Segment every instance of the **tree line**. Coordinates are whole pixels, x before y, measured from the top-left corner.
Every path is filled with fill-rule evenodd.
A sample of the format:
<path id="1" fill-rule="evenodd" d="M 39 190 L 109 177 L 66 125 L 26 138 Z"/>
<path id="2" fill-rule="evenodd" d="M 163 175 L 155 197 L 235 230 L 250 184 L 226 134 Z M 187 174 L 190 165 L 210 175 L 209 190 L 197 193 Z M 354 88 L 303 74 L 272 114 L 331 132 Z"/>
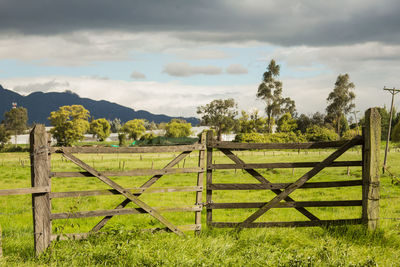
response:
<path id="1" fill-rule="evenodd" d="M 210 103 L 203 106 L 198 107 L 197 113 L 201 115 L 201 123 L 212 127 L 216 132 L 217 138 L 221 140 L 222 133 L 235 132 L 237 141 L 250 142 L 291 142 L 333 140 L 343 138 L 350 138 L 359 133 L 360 126 L 358 121 L 354 120 L 348 120 L 347 117 L 353 111 L 355 107 L 354 101 L 355 97 L 354 89 L 355 85 L 351 82 L 348 74 L 342 74 L 338 76 L 333 89 L 326 99 L 327 103 L 326 114 L 318 112 L 309 115 L 303 114 L 299 115 L 296 111 L 295 101 L 288 97 L 283 97 L 283 83 L 279 80 L 280 70 L 280 66 L 273 60 L 271 60 L 265 72 L 263 73 L 262 80 L 256 92 L 256 97 L 264 102 L 265 106 L 265 117 L 261 116 L 258 110 L 249 113 L 245 111 L 241 111 L 241 117 L 236 118 L 238 114 L 237 107 L 237 103 L 232 99 L 223 100 L 221 99 L 214 100 Z M 399 126 L 399 136 L 400 134 L 400 124 Z"/>

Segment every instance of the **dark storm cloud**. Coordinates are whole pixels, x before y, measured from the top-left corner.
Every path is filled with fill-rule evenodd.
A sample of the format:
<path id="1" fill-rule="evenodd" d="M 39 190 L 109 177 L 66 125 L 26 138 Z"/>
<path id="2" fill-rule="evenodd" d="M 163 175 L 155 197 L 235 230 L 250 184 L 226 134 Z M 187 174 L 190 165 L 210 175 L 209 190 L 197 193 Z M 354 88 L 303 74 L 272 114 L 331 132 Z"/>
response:
<path id="1" fill-rule="evenodd" d="M 184 0 L 158 1 L 98 0 L 94 1 L 82 0 L 56 1 L 42 0 L 30 1 L 0 0 L 0 31 L 5 33 L 15 32 L 24 34 L 43 35 L 61 34 L 76 31 L 110 30 L 134 32 L 169 32 L 173 35 L 186 40 L 220 43 L 225 42 L 261 41 L 282 45 L 329 45 L 348 44 L 372 41 L 387 43 L 399 43 L 400 39 L 399 29 L 400 23 L 400 2 L 396 0 L 374 1 L 370 0 L 336 1 L 292 1 L 288 0 L 278 1 L 235 1 L 231 0 L 219 1 L 190 1 Z"/>

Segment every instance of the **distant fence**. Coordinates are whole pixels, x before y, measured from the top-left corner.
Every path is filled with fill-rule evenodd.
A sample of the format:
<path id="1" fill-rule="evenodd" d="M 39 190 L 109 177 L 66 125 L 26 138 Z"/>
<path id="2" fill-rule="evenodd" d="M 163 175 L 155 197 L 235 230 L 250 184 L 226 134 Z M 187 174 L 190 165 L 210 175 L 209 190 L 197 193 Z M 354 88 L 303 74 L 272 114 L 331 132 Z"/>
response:
<path id="1" fill-rule="evenodd" d="M 191 145 L 141 147 L 51 147 L 43 125 L 36 125 L 30 136 L 31 177 L 32 188 L 0 190 L 0 196 L 16 194 L 32 194 L 35 250 L 37 254 L 43 252 L 57 236 L 52 234 L 51 221 L 59 219 L 82 218 L 100 216 L 104 217 L 89 233 L 98 232 L 114 215 L 135 214 L 145 213 L 150 215 L 171 231 L 179 235 L 185 230 L 201 231 L 201 212 L 205 204 L 207 212 L 206 222 L 209 227 L 241 227 L 246 228 L 271 227 L 312 226 L 348 224 L 366 224 L 370 230 L 378 227 L 379 211 L 379 163 L 380 117 L 377 109 L 368 109 L 365 115 L 365 127 L 362 135 L 348 141 L 279 144 L 267 143 L 238 143 L 213 140 L 212 132 L 208 132 L 207 137 L 203 134 L 199 143 Z M 162 169 L 139 169 L 123 171 L 98 171 L 75 156 L 74 153 L 162 153 L 165 152 L 181 152 Z M 232 151 L 239 150 L 314 149 L 338 148 L 333 153 L 321 162 L 267 163 L 246 163 Z M 57 198 L 106 195 L 123 195 L 126 199 L 111 210 L 51 213 L 51 200 Z M 361 186 L 362 200 L 312 201 L 296 201 L 288 195 L 299 189 L 311 188 L 346 187 L 349 186 Z M 187 207 L 154 208 L 142 201 L 139 196 L 145 193 L 161 193 L 163 192 L 195 192 L 196 200 L 194 205 Z M 245 201 L 230 203 L 213 203 L 213 193 L 217 190 L 270 190 L 277 196 L 268 202 L 249 203 Z M 107 190 L 96 190 L 57 192 L 51 191 L 51 181 L 52 177 L 94 177 L 111 187 Z M 345 166 L 362 166 L 362 179 L 345 181 L 307 182 L 323 169 L 329 167 L 342 167 Z M 359 218 L 342 220 L 322 220 L 306 209 L 310 207 L 337 207 L 339 206 L 362 206 L 362 212 Z M 266 168 L 312 168 L 294 183 L 271 183 L 256 170 Z M 272 222 L 254 222 L 272 208 L 294 208 L 308 219 L 307 221 Z M 256 179 L 259 183 L 213 183 L 213 172 L 222 169 L 242 169 Z M 177 173 L 197 173 L 197 185 L 163 188 L 150 187 L 164 175 Z M 213 220 L 213 209 L 242 209 L 253 208 L 259 209 L 242 222 L 217 222 Z M 59 153 L 84 170 L 77 172 L 52 172 L 50 160 L 53 153 Z M 183 227 L 176 226 L 164 217 L 161 212 L 187 211 L 195 213 L 195 224 Z M 152 177 L 139 188 L 125 188 L 112 180 L 107 176 L 138 176 L 147 175 Z M 362 159 L 357 161 L 336 161 L 343 153 L 355 146 L 362 146 Z M 199 151 L 197 168 L 172 168 L 194 151 Z M 219 150 L 233 162 L 232 164 L 214 164 L 213 159 L 214 150 Z M 206 172 L 206 203 L 202 203 L 203 181 L 204 172 Z M 131 202 L 135 203 L 140 208 L 124 208 Z M 71 235 L 76 238 L 85 237 L 88 233 Z"/>

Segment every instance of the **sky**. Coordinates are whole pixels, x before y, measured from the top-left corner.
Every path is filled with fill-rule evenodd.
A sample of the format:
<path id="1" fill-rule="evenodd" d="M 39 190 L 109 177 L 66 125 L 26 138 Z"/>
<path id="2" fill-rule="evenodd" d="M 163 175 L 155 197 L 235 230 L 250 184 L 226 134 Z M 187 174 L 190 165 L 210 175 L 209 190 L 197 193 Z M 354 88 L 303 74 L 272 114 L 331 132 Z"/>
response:
<path id="1" fill-rule="evenodd" d="M 172 116 L 198 116 L 195 109 L 216 99 L 235 98 L 241 110 L 264 110 L 265 104 L 256 98 L 257 88 L 271 59 L 275 59 L 281 67 L 280 79 L 283 84 L 283 96 L 295 100 L 298 113 L 311 114 L 318 111 L 324 112 L 327 105 L 326 99 L 333 88 L 338 75 L 348 73 L 351 81 L 355 84 L 356 110 L 363 113 L 368 107 L 390 105 L 391 95 L 383 90 L 383 86 L 399 88 L 400 58 L 400 0 L 349 0 L 325 1 L 303 0 L 195 0 L 144 1 L 122 0 L 53 0 L 0 0 L 0 83 L 3 87 L 25 95 L 35 91 L 52 92 L 70 90 L 83 97 L 114 102 L 138 110 L 142 109 L 155 113 L 161 113 Z M 396 107 L 400 104 L 399 97 L 395 102 Z"/>

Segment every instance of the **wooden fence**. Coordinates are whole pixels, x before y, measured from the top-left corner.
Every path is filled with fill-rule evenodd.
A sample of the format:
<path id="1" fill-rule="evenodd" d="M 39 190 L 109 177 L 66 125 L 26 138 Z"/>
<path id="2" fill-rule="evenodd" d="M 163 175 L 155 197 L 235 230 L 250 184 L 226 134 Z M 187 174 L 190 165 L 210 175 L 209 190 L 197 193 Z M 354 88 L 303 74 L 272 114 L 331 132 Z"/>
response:
<path id="1" fill-rule="evenodd" d="M 369 109 L 366 113 L 366 124 L 364 129 L 363 136 L 358 136 L 351 140 L 347 141 L 320 142 L 308 143 L 241 143 L 217 141 L 213 138 L 212 131 L 207 134 L 207 176 L 206 180 L 207 200 L 207 225 L 211 227 L 225 228 L 234 227 L 250 228 L 265 227 L 319 226 L 326 225 L 355 224 L 366 223 L 370 229 L 375 229 L 378 223 L 379 201 L 379 155 L 380 133 L 380 117 L 377 109 Z M 254 149 L 258 150 L 311 149 L 321 149 L 324 148 L 336 148 L 338 149 L 321 162 L 270 163 L 246 163 L 235 154 L 233 150 L 249 150 Z M 362 200 L 312 201 L 296 201 L 290 196 L 295 190 L 309 188 L 349 187 L 347 186 L 361 186 Z M 240 199 L 244 202 L 226 203 L 214 203 L 213 198 L 213 192 L 218 190 L 271 190 L 276 196 L 267 202 L 249 202 L 244 199 Z M 362 166 L 362 179 L 358 180 L 315 182 L 307 182 L 325 168 L 330 167 L 343 167 L 346 166 Z M 341 206 L 362 206 L 362 213 L 359 218 L 350 219 L 328 220 L 320 219 L 308 210 L 309 207 L 339 207 Z M 293 183 L 270 183 L 257 169 L 266 169 L 269 168 L 312 168 Z M 256 179 L 259 183 L 213 183 L 213 171 L 222 169 L 242 169 Z M 254 222 L 269 210 L 274 208 L 293 208 L 305 216 L 308 221 L 260 222 Z M 253 208 L 258 209 L 242 222 L 217 222 L 213 220 L 213 209 L 248 209 Z M 362 145 L 362 159 L 358 161 L 335 161 L 349 149 Z M 213 154 L 215 150 L 219 150 L 234 163 L 231 164 L 213 164 Z"/>
<path id="2" fill-rule="evenodd" d="M 51 147 L 43 125 L 36 125 L 30 134 L 31 180 L 32 188 L 0 190 L 0 195 L 25 194 L 32 194 L 32 199 L 34 230 L 34 244 L 37 255 L 43 252 L 57 236 L 52 234 L 51 221 L 59 219 L 105 216 L 89 233 L 97 232 L 115 215 L 147 213 L 163 224 L 171 231 L 179 235 L 185 230 L 201 231 L 201 212 L 203 208 L 202 197 L 204 172 L 206 172 L 206 222 L 209 227 L 244 227 L 248 228 L 267 227 L 315 226 L 345 224 L 366 224 L 370 230 L 378 228 L 379 208 L 379 165 L 380 119 L 377 109 L 368 109 L 365 115 L 365 126 L 362 135 L 348 141 L 302 143 L 264 143 L 260 144 L 254 143 L 221 142 L 215 141 L 210 131 L 206 139 L 204 134 L 199 143 L 191 145 L 117 148 L 111 147 Z M 75 156 L 74 153 L 161 153 L 164 152 L 181 152 L 162 169 L 139 169 L 124 171 L 98 171 Z M 337 150 L 321 162 L 269 163 L 247 163 L 234 154 L 234 150 L 318 149 L 323 148 L 337 148 Z M 57 198 L 92 196 L 99 195 L 122 195 L 126 198 L 112 210 L 85 211 L 70 213 L 52 213 L 51 200 Z M 362 200 L 314 201 L 296 201 L 288 195 L 299 189 L 311 188 L 346 187 L 349 186 L 362 186 Z M 159 209 L 152 207 L 139 199 L 140 195 L 146 193 L 179 192 L 196 192 L 196 204 L 188 207 L 175 207 Z M 270 202 L 213 203 L 213 192 L 217 190 L 271 190 L 276 196 Z M 63 192 L 52 192 L 50 180 L 54 177 L 94 177 L 109 186 L 109 190 L 94 190 Z M 362 179 L 357 180 L 326 182 L 307 182 L 323 169 L 329 167 L 342 167 L 345 166 L 362 166 Z M 338 206 L 362 206 L 361 218 L 342 220 L 322 220 L 306 209 L 310 207 L 335 207 Z M 256 170 L 266 168 L 312 168 L 294 183 L 271 183 Z M 254 222 L 271 208 L 294 208 L 308 219 L 307 221 L 272 222 Z M 242 169 L 256 179 L 259 183 L 213 183 L 213 172 L 222 169 Z M 164 175 L 177 173 L 197 173 L 197 183 L 193 186 L 161 188 L 151 187 Z M 242 222 L 213 222 L 213 209 L 241 209 L 243 208 L 257 208 L 258 210 Z M 184 227 L 176 226 L 164 217 L 161 212 L 187 211 L 195 213 L 195 224 Z M 59 153 L 82 169 L 78 172 L 52 172 L 50 156 L 55 153 Z M 109 178 L 109 176 L 141 176 L 148 175 L 152 177 L 139 188 L 125 188 Z M 362 145 L 362 159 L 357 161 L 334 161 L 350 148 Z M 172 168 L 194 151 L 199 151 L 197 168 Z M 218 149 L 231 160 L 234 164 L 213 164 L 213 152 Z M 131 202 L 135 203 L 140 208 L 124 208 Z M 71 235 L 76 238 L 85 237 L 88 233 Z"/>

